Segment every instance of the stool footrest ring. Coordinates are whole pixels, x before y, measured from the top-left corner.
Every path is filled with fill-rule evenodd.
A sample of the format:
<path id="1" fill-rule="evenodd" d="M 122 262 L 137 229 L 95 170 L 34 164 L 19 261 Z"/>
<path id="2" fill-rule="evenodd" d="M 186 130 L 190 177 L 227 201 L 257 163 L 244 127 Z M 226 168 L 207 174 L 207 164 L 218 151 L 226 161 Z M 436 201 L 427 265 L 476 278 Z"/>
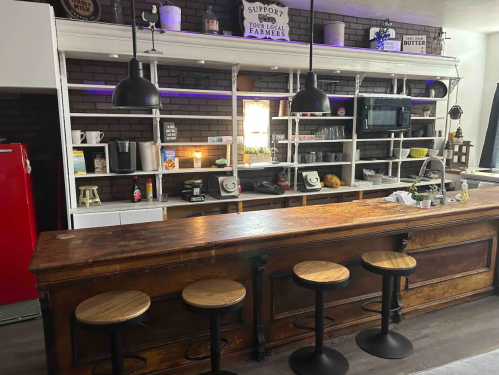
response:
<path id="1" fill-rule="evenodd" d="M 136 359 L 142 361 L 143 363 L 135 367 L 124 373 L 126 375 L 130 374 L 143 368 L 147 365 L 147 360 L 143 357 L 135 355 L 125 355 L 124 354 L 123 359 Z M 111 358 L 106 360 L 96 365 L 92 368 L 91 373 L 94 375 L 111 375 L 113 374 L 98 372 L 97 370 L 104 365 L 111 362 Z"/>
<path id="2" fill-rule="evenodd" d="M 189 355 L 189 352 L 194 348 L 199 345 L 206 343 L 210 343 L 210 339 L 207 339 L 196 343 L 192 345 L 187 349 L 185 353 L 185 357 L 187 360 L 194 361 L 200 361 L 210 359 L 211 357 L 210 355 L 193 357 Z M 223 352 L 228 344 L 228 340 L 224 338 L 219 339 L 224 343 L 220 349 L 220 353 L 224 353 Z"/>
<path id="3" fill-rule="evenodd" d="M 371 309 L 364 306 L 366 306 L 372 304 L 382 304 L 382 301 L 370 301 L 361 305 L 361 309 L 365 311 L 370 312 L 381 314 L 382 314 L 382 311 L 380 310 Z M 392 309 L 390 310 L 390 314 L 392 314 L 401 310 L 401 307 L 396 307 L 398 308 Z"/>
<path id="4" fill-rule="evenodd" d="M 293 322 L 294 327 L 298 329 L 308 330 L 311 331 L 315 331 L 315 327 L 307 326 L 303 326 L 298 324 L 301 320 L 308 319 L 315 319 L 315 315 L 307 315 L 309 316 L 304 316 L 297 319 Z M 330 323 L 324 326 L 324 330 L 334 325 L 335 323 L 334 319 L 330 317 L 325 316 L 324 319 L 330 321 Z"/>

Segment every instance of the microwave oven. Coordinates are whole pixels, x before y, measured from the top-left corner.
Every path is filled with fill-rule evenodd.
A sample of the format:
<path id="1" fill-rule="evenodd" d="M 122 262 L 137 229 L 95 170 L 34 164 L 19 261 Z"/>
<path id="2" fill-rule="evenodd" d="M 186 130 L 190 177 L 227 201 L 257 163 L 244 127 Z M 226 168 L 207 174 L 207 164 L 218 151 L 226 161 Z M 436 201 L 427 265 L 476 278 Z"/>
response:
<path id="1" fill-rule="evenodd" d="M 411 130 L 411 107 L 412 103 L 411 98 L 405 97 L 392 98 L 388 97 L 358 97 L 357 106 L 357 118 L 356 125 L 358 134 L 363 133 L 388 132 L 401 132 Z M 353 116 L 354 104 L 353 99 L 347 103 L 347 111 L 348 115 Z"/>

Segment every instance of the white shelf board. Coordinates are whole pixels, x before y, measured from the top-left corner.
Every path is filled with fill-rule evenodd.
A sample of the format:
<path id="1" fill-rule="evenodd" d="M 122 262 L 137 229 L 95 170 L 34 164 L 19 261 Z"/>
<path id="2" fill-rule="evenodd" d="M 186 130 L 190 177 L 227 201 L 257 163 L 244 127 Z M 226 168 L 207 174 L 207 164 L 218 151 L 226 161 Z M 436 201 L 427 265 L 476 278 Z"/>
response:
<path id="1" fill-rule="evenodd" d="M 324 143 L 335 143 L 352 142 L 352 140 L 350 139 L 339 139 L 337 140 L 306 140 L 298 141 L 288 140 L 278 141 L 278 143 L 282 143 L 287 144 L 285 143 L 292 144 L 296 144 L 294 143 L 301 144 L 305 144 Z"/>
<path id="2" fill-rule="evenodd" d="M 191 94 L 212 95 L 228 95 L 228 96 L 232 95 L 232 91 L 216 90 L 192 89 L 170 88 L 169 88 L 160 88 L 158 89 L 160 93 L 185 94 Z"/>
<path id="3" fill-rule="evenodd" d="M 363 142 L 380 141 L 394 141 L 401 140 L 401 138 L 371 138 L 367 139 L 357 139 L 357 142 Z"/>
<path id="4" fill-rule="evenodd" d="M 443 137 L 414 137 L 412 138 L 404 138 L 401 140 L 406 141 L 411 141 L 428 140 L 433 140 L 446 139 Z"/>
<path id="5" fill-rule="evenodd" d="M 243 165 L 238 165 L 238 169 L 239 171 L 250 170 L 260 170 L 268 168 L 285 168 L 294 167 L 297 165 L 293 163 L 281 162 L 276 164 L 270 163 L 258 163 L 247 166 Z"/>
<path id="6" fill-rule="evenodd" d="M 101 206 L 97 205 L 90 206 L 88 209 L 84 206 L 80 206 L 70 211 L 71 214 L 82 214 L 106 212 L 121 211 L 138 210 L 158 208 L 166 208 L 182 206 L 211 204 L 216 203 L 224 203 L 255 200 L 277 199 L 319 195 L 340 194 L 351 192 L 378 190 L 394 189 L 410 187 L 411 183 L 399 182 L 401 183 L 377 185 L 367 188 L 345 186 L 335 189 L 324 187 L 321 191 L 311 192 L 304 192 L 291 190 L 285 191 L 284 195 L 264 194 L 251 191 L 241 193 L 238 198 L 220 200 L 207 195 L 205 202 L 187 202 L 178 197 L 170 197 L 168 202 L 159 202 L 155 200 L 151 202 L 146 202 L 132 203 L 128 201 L 103 202 Z M 440 180 L 435 179 L 430 181 L 422 181 L 416 186 L 425 186 L 435 184 L 439 184 Z M 452 182 L 452 180 L 446 180 L 446 184 Z"/>
<path id="7" fill-rule="evenodd" d="M 189 115 L 162 115 L 138 114 L 116 113 L 111 114 L 107 113 L 71 113 L 70 116 L 73 117 L 94 117 L 114 118 L 118 117 L 123 118 L 161 118 L 184 119 L 202 119 L 225 120 L 232 120 L 232 116 L 211 116 Z M 243 119 L 243 116 L 238 116 L 237 119 Z"/>
<path id="8" fill-rule="evenodd" d="M 208 168 L 184 168 L 171 170 L 157 171 L 138 171 L 131 173 L 127 174 L 109 173 L 89 173 L 82 175 L 75 175 L 75 178 L 88 178 L 111 177 L 122 177 L 140 175 L 156 175 L 160 174 L 164 175 L 169 174 L 181 174 L 192 173 L 229 172 L 233 170 L 232 167 L 219 168 L 213 167 Z"/>
<path id="9" fill-rule="evenodd" d="M 106 143 L 101 143 L 91 144 L 86 143 L 82 144 L 73 144 L 72 146 L 73 148 L 86 147 L 108 147 L 108 144 Z"/>
<path id="10" fill-rule="evenodd" d="M 237 94 L 238 97 L 256 97 L 283 98 L 292 97 L 296 94 L 292 93 L 274 92 L 248 92 L 238 91 Z"/>
<path id="11" fill-rule="evenodd" d="M 286 120 L 290 119 L 297 120 L 295 119 L 302 120 L 351 120 L 355 117 L 345 116 L 309 116 L 311 117 L 303 116 L 299 117 L 293 116 L 283 116 L 279 117 L 272 117 L 272 120 Z"/>
<path id="12" fill-rule="evenodd" d="M 325 162 L 307 163 L 303 163 L 295 164 L 295 167 L 302 168 L 308 168 L 322 166 L 328 166 L 345 165 L 349 165 L 352 163 L 348 161 L 339 161 L 337 162 Z"/>
<path id="13" fill-rule="evenodd" d="M 436 102 L 441 101 L 446 101 L 448 100 L 447 96 L 446 98 L 438 98 L 420 97 L 411 97 L 411 100 L 414 101 L 432 101 Z"/>
<path id="14" fill-rule="evenodd" d="M 160 146 L 186 146 L 205 145 L 230 145 L 233 143 L 227 142 L 171 142 L 169 143 L 158 143 L 155 145 Z"/>
<path id="15" fill-rule="evenodd" d="M 327 94 L 328 98 L 343 98 L 347 99 L 350 98 L 354 98 L 354 95 L 352 94 Z"/>
<path id="16" fill-rule="evenodd" d="M 417 116 L 415 117 L 411 117 L 411 120 L 437 120 L 444 119 L 447 117 L 429 117 Z"/>
<path id="17" fill-rule="evenodd" d="M 395 159 L 391 160 L 387 159 L 382 159 L 378 160 L 363 160 L 355 161 L 355 164 L 372 164 L 381 163 L 396 162 L 400 161 L 399 159 Z"/>
<path id="18" fill-rule="evenodd" d="M 423 161 L 429 159 L 429 157 L 420 158 L 416 158 L 408 157 L 404 159 L 400 159 L 400 162 L 408 162 Z M 443 159 L 443 157 L 441 156 L 437 156 L 438 159 Z"/>

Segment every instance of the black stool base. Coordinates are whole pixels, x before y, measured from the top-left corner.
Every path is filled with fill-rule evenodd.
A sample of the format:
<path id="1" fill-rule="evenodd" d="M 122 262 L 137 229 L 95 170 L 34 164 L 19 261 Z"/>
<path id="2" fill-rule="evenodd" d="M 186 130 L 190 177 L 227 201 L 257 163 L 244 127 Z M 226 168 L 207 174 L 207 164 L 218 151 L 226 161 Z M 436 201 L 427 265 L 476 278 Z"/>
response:
<path id="1" fill-rule="evenodd" d="M 381 334 L 381 328 L 370 328 L 359 333 L 356 337 L 356 341 L 359 347 L 370 354 L 381 358 L 390 359 L 400 359 L 409 356 L 413 351 L 413 345 L 406 337 L 396 332 L 388 331 L 388 334 Z"/>
<path id="2" fill-rule="evenodd" d="M 349 364 L 347 359 L 340 353 L 330 348 L 324 347 L 323 350 L 323 354 L 316 354 L 314 346 L 307 346 L 299 349 L 292 353 L 289 359 L 290 368 L 298 375 L 345 375 L 349 369 Z"/>
<path id="3" fill-rule="evenodd" d="M 220 370 L 219 375 L 236 375 L 238 374 L 228 371 Z M 205 372 L 199 375 L 212 375 L 212 371 L 209 371 Z"/>

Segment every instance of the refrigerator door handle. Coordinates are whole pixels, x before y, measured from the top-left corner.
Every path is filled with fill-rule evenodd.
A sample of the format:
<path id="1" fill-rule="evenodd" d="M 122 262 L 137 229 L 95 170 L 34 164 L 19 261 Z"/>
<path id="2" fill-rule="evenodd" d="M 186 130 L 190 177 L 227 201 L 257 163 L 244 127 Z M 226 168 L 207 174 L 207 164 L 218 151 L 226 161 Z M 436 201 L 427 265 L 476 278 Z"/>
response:
<path id="1" fill-rule="evenodd" d="M 13 152 L 13 149 L 0 149 L 0 153 L 9 153 Z"/>

